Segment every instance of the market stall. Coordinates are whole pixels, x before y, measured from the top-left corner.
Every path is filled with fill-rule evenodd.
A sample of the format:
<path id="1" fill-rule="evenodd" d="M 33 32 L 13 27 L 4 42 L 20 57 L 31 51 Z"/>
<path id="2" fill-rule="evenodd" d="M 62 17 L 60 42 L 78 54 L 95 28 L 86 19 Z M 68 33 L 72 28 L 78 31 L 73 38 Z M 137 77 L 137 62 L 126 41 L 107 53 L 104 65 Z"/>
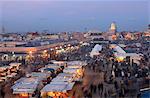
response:
<path id="1" fill-rule="evenodd" d="M 28 77 L 30 77 L 38 79 L 38 80 L 44 82 L 42 83 L 47 83 L 48 82 L 48 78 L 51 78 L 51 74 L 47 73 L 37 72 L 32 72 L 32 73 L 25 75 Z"/>
<path id="2" fill-rule="evenodd" d="M 70 68 L 68 67 L 64 69 L 63 72 L 65 73 L 74 74 L 76 77 L 81 78 L 83 76 L 84 70 L 81 68 Z"/>
<path id="3" fill-rule="evenodd" d="M 66 62 L 68 66 L 86 66 L 88 64 L 84 61 L 70 61 Z"/>
<path id="4" fill-rule="evenodd" d="M 7 75 L 9 74 L 9 66 L 1 66 L 0 69 L 0 79 L 4 81 L 8 80 L 7 79 Z"/>
<path id="5" fill-rule="evenodd" d="M 53 83 L 54 81 L 58 82 L 56 81 L 68 82 L 72 82 L 73 80 L 73 78 L 71 77 L 65 77 L 57 76 L 56 78 L 52 79 Z"/>
<path id="6" fill-rule="evenodd" d="M 56 98 L 60 97 L 64 98 L 68 98 L 69 96 L 69 95 L 68 91 L 72 90 L 73 86 L 74 86 L 74 82 L 70 83 L 66 82 L 58 82 L 54 81 L 56 82 L 52 82 L 44 87 L 41 91 L 41 96 L 42 98 L 46 98 L 51 97 Z"/>
<path id="7" fill-rule="evenodd" d="M 23 77 L 25 78 L 21 78 L 18 80 L 14 82 L 16 83 L 12 86 L 13 94 L 19 95 L 20 98 L 30 98 L 28 97 L 33 96 L 38 86 L 39 82 L 40 81 L 36 78 L 27 78 Z"/>

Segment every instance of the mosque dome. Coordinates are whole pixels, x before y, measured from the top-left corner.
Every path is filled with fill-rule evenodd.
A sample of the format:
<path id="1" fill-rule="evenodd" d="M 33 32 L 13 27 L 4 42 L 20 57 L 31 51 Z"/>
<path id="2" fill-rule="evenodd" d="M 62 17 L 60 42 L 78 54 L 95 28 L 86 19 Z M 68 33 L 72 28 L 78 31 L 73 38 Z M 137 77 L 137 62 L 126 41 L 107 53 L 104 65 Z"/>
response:
<path id="1" fill-rule="evenodd" d="M 113 22 L 112 24 L 111 22 L 110 29 L 111 30 L 116 30 L 117 28 L 116 24 Z"/>

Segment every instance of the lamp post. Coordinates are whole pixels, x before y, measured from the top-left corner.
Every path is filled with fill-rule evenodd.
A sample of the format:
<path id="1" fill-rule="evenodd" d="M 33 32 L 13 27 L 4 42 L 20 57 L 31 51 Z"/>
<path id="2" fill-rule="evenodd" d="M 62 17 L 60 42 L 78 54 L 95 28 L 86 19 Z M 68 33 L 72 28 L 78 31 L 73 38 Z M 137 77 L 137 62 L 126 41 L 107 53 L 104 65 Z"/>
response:
<path id="1" fill-rule="evenodd" d="M 45 49 L 42 53 L 43 62 L 46 63 L 48 62 L 48 51 L 46 50 Z"/>
<path id="2" fill-rule="evenodd" d="M 31 51 L 29 51 L 26 57 L 26 60 L 25 60 L 27 63 L 27 71 L 29 74 L 32 70 L 32 66 L 31 64 L 33 61 L 33 57 L 34 59 L 33 52 Z"/>

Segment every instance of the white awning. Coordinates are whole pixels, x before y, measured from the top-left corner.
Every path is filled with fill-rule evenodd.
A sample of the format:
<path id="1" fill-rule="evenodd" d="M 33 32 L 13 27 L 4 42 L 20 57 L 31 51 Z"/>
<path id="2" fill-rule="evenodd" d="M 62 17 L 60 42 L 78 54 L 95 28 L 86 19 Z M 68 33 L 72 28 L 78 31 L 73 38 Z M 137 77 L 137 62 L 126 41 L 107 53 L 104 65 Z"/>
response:
<path id="1" fill-rule="evenodd" d="M 99 53 L 102 49 L 102 45 L 96 44 L 92 50 L 90 54 L 91 58 L 92 57 L 95 55 L 99 55 Z"/>
<path id="2" fill-rule="evenodd" d="M 67 90 L 71 90 L 73 87 L 75 83 L 74 82 L 70 83 L 66 82 L 53 82 L 49 84 L 44 87 L 41 91 L 42 92 L 66 92 Z"/>

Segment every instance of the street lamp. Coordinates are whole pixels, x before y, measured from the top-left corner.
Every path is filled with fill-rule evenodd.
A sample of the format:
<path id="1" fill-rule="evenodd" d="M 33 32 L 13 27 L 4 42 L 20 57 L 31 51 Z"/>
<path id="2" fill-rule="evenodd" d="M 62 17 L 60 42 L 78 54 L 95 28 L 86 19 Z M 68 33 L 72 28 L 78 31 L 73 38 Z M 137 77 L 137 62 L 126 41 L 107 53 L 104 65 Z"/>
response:
<path id="1" fill-rule="evenodd" d="M 29 51 L 29 55 L 32 55 L 32 51 Z"/>
<path id="2" fill-rule="evenodd" d="M 62 48 L 62 46 L 59 47 Z"/>
<path id="3" fill-rule="evenodd" d="M 69 48 L 71 45 L 72 44 L 68 44 Z"/>
<path id="4" fill-rule="evenodd" d="M 55 47 L 56 51 L 58 48 L 59 47 Z"/>
<path id="5" fill-rule="evenodd" d="M 29 51 L 26 57 L 27 62 L 28 61 L 31 61 L 33 57 L 33 52 L 31 51 Z"/>
<path id="6" fill-rule="evenodd" d="M 45 50 L 43 52 L 43 57 L 47 57 L 48 53 L 47 52 L 49 51 Z"/>
<path id="7" fill-rule="evenodd" d="M 48 50 L 44 50 L 44 53 L 48 52 L 46 51 Z"/>

